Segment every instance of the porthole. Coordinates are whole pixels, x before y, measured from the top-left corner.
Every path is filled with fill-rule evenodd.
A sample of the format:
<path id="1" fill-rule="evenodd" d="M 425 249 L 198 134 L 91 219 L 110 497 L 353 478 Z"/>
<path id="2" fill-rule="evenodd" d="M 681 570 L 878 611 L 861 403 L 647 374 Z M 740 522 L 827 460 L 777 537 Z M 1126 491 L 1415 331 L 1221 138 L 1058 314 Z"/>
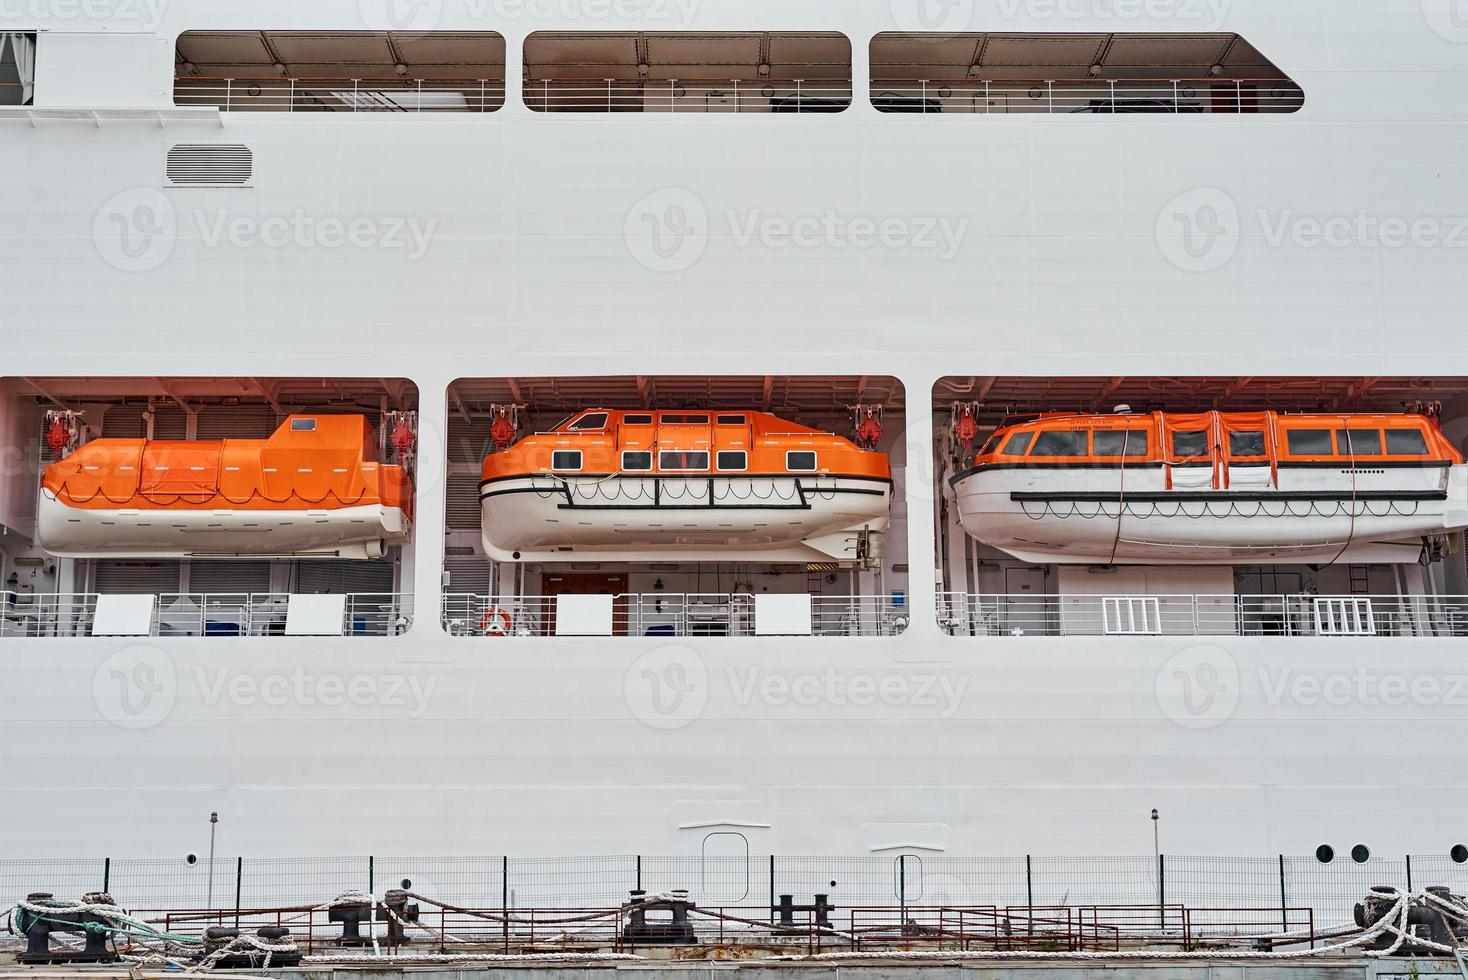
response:
<path id="1" fill-rule="evenodd" d="M 1468 863 L 1468 847 L 1460 843 L 1452 846 L 1449 852 L 1450 859 L 1455 863 L 1459 864 Z"/>
<path id="2" fill-rule="evenodd" d="M 1361 864 L 1367 863 L 1370 858 L 1370 850 L 1365 844 L 1357 844 L 1352 848 L 1351 853 L 1352 860 L 1356 863 Z"/>
<path id="3" fill-rule="evenodd" d="M 413 886 L 412 880 L 408 878 L 403 878 L 400 883 L 401 890 L 411 890 Z"/>
<path id="4" fill-rule="evenodd" d="M 1335 853 L 1333 847 L 1328 844 L 1321 844 L 1316 848 L 1315 855 L 1318 862 L 1324 864 L 1330 864 L 1334 859 Z"/>

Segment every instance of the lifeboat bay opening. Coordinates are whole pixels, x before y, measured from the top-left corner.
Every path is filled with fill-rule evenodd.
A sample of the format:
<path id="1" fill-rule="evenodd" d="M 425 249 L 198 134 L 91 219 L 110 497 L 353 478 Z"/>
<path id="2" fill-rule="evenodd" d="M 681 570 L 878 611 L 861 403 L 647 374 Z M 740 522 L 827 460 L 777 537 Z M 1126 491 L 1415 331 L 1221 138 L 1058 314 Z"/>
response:
<path id="1" fill-rule="evenodd" d="M 418 390 L 409 380 L 324 378 L 35 377 L 0 379 L 0 420 L 7 456 L 0 480 L 0 636 L 394 636 L 411 626 L 412 541 Z"/>
<path id="2" fill-rule="evenodd" d="M 444 625 L 452 634 L 472 636 L 735 636 L 788 635 L 891 636 L 908 624 L 902 385 L 893 377 L 859 376 L 611 376 L 463 379 L 450 386 Z"/>
<path id="3" fill-rule="evenodd" d="M 938 617 L 945 631 L 962 636 L 1163 635 L 1453 636 L 1468 634 L 1468 578 L 1463 535 L 1468 526 L 1468 377 L 1008 377 L 958 376 L 941 379 L 933 390 L 939 574 Z"/>

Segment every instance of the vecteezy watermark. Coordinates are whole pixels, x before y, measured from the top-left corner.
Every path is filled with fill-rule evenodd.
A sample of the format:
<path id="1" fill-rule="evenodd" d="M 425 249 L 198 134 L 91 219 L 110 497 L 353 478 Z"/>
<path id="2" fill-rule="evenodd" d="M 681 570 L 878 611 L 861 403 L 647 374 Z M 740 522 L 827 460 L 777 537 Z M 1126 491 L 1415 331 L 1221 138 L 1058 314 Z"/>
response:
<path id="1" fill-rule="evenodd" d="M 1313 673 L 1299 671 L 1289 666 L 1272 669 L 1260 665 L 1257 672 L 1267 704 L 1277 706 L 1287 702 L 1308 707 L 1321 705 L 1330 706 L 1394 707 L 1408 705 L 1423 707 L 1468 707 L 1468 675 L 1408 674 L 1384 671 L 1362 666 L 1350 672 Z"/>
<path id="2" fill-rule="evenodd" d="M 1225 21 L 1234 0 L 997 0 L 998 11 L 1007 19 L 1022 18 L 1033 21 L 1062 20 L 1104 23 L 1150 21 L 1162 23 L 1183 24 L 1202 29 L 1218 29 Z"/>
<path id="3" fill-rule="evenodd" d="M 210 248 L 225 246 L 236 248 L 365 249 L 401 251 L 407 260 L 416 261 L 428 252 L 440 220 L 436 217 L 422 218 L 415 215 L 317 215 L 299 208 L 282 214 L 242 214 L 223 209 L 194 208 L 181 213 L 166 195 L 154 188 L 134 188 L 116 194 L 102 204 L 93 217 L 92 238 L 99 255 L 112 267 L 127 272 L 145 272 L 159 267 L 171 257 L 180 239 L 187 236 Z"/>
<path id="4" fill-rule="evenodd" d="M 686 27 L 692 24 L 700 0 L 463 0 L 459 6 L 469 21 L 496 24 L 521 21 L 543 21 L 561 24 L 579 22 L 649 22 L 671 27 Z M 443 0 L 357 0 L 362 23 L 370 30 L 425 32 L 440 27 L 444 13 Z"/>
<path id="5" fill-rule="evenodd" d="M 197 665 L 192 672 L 204 704 L 212 707 L 224 703 L 245 707 L 265 706 L 270 707 L 296 706 L 306 708 L 374 707 L 402 708 L 407 718 L 418 719 L 426 713 L 440 679 L 436 673 L 356 673 L 348 675 L 311 671 L 299 665 L 287 672 L 243 673 L 226 665 L 210 669 Z"/>
<path id="6" fill-rule="evenodd" d="M 114 652 L 99 665 L 93 675 L 92 692 L 94 704 L 104 719 L 121 728 L 135 730 L 153 727 L 166 719 L 174 707 L 178 688 L 177 675 L 171 660 L 160 648 L 144 645 L 133 645 Z"/>
<path id="7" fill-rule="evenodd" d="M 747 706 L 756 702 L 771 707 L 882 707 L 896 709 L 914 709 L 942 719 L 950 718 L 958 711 L 971 677 L 963 673 L 890 671 L 875 672 L 842 670 L 830 665 L 819 671 L 774 671 L 758 666 L 743 668 L 727 667 L 725 673 L 736 705 Z"/>
<path id="8" fill-rule="evenodd" d="M 624 698 L 632 714 L 651 728 L 670 730 L 685 727 L 701 717 L 709 696 L 709 676 L 705 663 L 696 651 L 682 646 L 663 646 L 647 652 L 635 660 L 624 675 Z"/>
<path id="9" fill-rule="evenodd" d="M 23 25 L 28 21 L 32 23 L 69 23 L 85 21 L 124 25 L 143 31 L 153 31 L 161 22 L 169 0 L 0 0 L 0 21 Z"/>
<path id="10" fill-rule="evenodd" d="M 624 221 L 624 239 L 630 255 L 643 266 L 656 272 L 677 272 L 690 268 L 703 256 L 711 237 L 727 238 L 736 248 L 793 249 L 881 249 L 927 251 L 940 261 L 950 261 L 958 255 L 968 230 L 969 218 L 944 215 L 851 215 L 833 209 L 803 214 L 769 213 L 760 208 L 724 210 L 712 220 L 703 199 L 687 188 L 665 188 L 641 197 L 628 211 Z"/>
<path id="11" fill-rule="evenodd" d="M 890 9 L 893 23 L 899 31 L 911 33 L 920 37 L 929 36 L 936 32 L 959 32 L 969 29 L 974 22 L 976 0 L 890 0 Z"/>
<path id="12" fill-rule="evenodd" d="M 1155 695 L 1164 715 L 1183 728 L 1200 730 L 1214 728 L 1229 720 L 1236 710 L 1240 695 L 1241 679 L 1237 663 L 1227 650 L 1220 647 L 1204 645 L 1187 648 L 1168 659 L 1155 675 Z"/>
<path id="13" fill-rule="evenodd" d="M 1429 27 L 1443 39 L 1456 43 L 1468 43 L 1468 0 L 1421 0 L 1422 13 Z"/>
<path id="14" fill-rule="evenodd" d="M 1364 209 L 1332 214 L 1304 213 L 1289 207 L 1281 210 L 1258 209 L 1248 213 L 1241 212 L 1233 197 L 1220 189 L 1211 187 L 1187 190 L 1168 201 L 1158 214 L 1154 231 L 1157 244 L 1165 259 L 1187 272 L 1210 272 L 1225 266 L 1244 245 L 1274 249 L 1288 246 L 1297 249 L 1432 249 L 1468 247 L 1468 215 L 1395 215 L 1374 213 Z"/>
<path id="15" fill-rule="evenodd" d="M 1191 272 L 1210 272 L 1222 267 L 1232 258 L 1238 248 L 1240 235 L 1238 207 L 1233 198 L 1221 189 L 1206 186 L 1183 192 L 1166 203 L 1157 216 L 1154 232 L 1156 241 L 1163 255 L 1178 268 Z"/>

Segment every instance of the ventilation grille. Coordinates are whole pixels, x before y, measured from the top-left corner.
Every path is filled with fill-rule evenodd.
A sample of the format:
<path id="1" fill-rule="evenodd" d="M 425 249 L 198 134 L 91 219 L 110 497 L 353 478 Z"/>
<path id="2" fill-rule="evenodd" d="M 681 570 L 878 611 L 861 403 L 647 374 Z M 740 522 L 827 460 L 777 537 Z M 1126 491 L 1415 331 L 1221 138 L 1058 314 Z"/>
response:
<path id="1" fill-rule="evenodd" d="M 253 177 L 253 153 L 248 146 L 237 144 L 177 144 L 168 151 L 166 176 L 171 186 L 246 186 Z"/>

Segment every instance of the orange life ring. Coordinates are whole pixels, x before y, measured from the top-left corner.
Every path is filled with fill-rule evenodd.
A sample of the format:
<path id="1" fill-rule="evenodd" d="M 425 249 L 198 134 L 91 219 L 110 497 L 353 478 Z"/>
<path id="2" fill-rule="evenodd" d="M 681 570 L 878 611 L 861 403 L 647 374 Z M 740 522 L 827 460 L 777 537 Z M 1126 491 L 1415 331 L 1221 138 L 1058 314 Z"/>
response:
<path id="1" fill-rule="evenodd" d="M 512 618 L 506 610 L 498 607 L 490 607 L 483 615 L 480 621 L 480 630 L 483 635 L 494 636 L 508 635 L 512 627 Z"/>

